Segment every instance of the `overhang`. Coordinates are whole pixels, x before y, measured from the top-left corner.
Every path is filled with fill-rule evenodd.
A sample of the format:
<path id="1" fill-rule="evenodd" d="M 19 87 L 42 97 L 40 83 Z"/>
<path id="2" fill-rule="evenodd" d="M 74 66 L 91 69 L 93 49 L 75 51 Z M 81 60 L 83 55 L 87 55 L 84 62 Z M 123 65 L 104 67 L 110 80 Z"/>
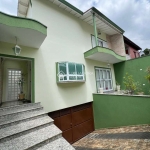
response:
<path id="1" fill-rule="evenodd" d="M 91 14 L 95 13 L 96 18 L 95 20 L 97 28 L 98 29 L 102 32 L 103 32 L 109 35 L 119 34 L 123 34 L 124 32 L 124 30 L 122 29 L 108 18 L 98 10 L 94 7 L 93 7 L 88 10 L 84 12 L 83 12 L 66 1 L 64 0 L 48 0 L 50 1 L 54 4 L 75 16 L 79 18 L 90 25 L 93 26 L 93 17 L 92 19 L 93 15 Z"/>
<path id="2" fill-rule="evenodd" d="M 41 23 L 35 20 L 31 19 L 23 18 L 9 15 L 2 12 L 0 12 L 0 41 L 11 43 L 15 44 L 15 38 L 16 36 L 18 40 L 18 44 L 21 45 L 35 48 L 39 48 L 43 42 L 47 35 L 47 27 Z"/>
<path id="3" fill-rule="evenodd" d="M 84 53 L 84 57 L 88 59 L 99 61 L 107 63 L 113 64 L 127 60 L 126 59 L 126 57 L 124 56 L 119 55 L 114 52 L 113 50 L 103 47 L 98 46 L 96 47 L 95 47 Z"/>

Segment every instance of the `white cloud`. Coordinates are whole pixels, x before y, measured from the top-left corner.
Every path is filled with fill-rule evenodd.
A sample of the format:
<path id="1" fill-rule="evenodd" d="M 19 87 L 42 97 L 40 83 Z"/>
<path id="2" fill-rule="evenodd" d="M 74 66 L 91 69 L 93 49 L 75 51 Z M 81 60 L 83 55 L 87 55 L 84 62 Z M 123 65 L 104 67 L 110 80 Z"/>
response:
<path id="1" fill-rule="evenodd" d="M 149 29 L 150 21 L 150 1 L 148 0 L 87 0 L 83 2 L 82 0 L 66 0 L 83 11 L 85 11 L 91 7 L 93 6 L 95 7 L 105 15 L 118 25 L 123 29 L 125 30 L 125 34 L 124 35 L 126 36 L 134 42 L 144 49 L 147 47 L 150 48 L 150 27 Z"/>

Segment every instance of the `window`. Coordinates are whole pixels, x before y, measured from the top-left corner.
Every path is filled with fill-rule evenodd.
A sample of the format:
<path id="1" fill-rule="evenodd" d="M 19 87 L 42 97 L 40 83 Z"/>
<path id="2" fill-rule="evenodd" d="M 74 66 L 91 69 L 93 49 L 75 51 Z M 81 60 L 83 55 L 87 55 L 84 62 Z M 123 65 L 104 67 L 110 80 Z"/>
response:
<path id="1" fill-rule="evenodd" d="M 97 37 L 98 42 L 98 46 L 104 47 L 108 48 L 107 42 L 104 41 L 98 38 Z M 93 48 L 96 47 L 95 38 L 94 34 L 93 36 L 92 34 L 92 46 Z"/>
<path id="2" fill-rule="evenodd" d="M 112 81 L 111 70 L 110 69 L 100 68 L 95 68 L 96 78 L 97 92 L 99 92 L 99 88 L 103 88 L 104 91 L 108 91 L 113 90 L 112 87 Z"/>
<path id="3" fill-rule="evenodd" d="M 70 81 L 70 82 L 74 81 L 79 82 L 85 81 L 84 66 L 83 64 L 74 63 L 68 62 L 58 62 L 57 65 L 57 81 L 60 82 L 66 82 Z"/>

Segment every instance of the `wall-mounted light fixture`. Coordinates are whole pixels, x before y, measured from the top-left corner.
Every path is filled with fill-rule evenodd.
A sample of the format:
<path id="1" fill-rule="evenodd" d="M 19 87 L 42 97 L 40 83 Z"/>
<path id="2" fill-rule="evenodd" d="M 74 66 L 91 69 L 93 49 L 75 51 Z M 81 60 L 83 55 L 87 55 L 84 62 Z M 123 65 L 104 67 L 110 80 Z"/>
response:
<path id="1" fill-rule="evenodd" d="M 16 43 L 15 47 L 12 48 L 14 52 L 14 53 L 17 57 L 21 52 L 21 50 L 20 46 L 17 45 L 17 37 L 15 37 L 16 39 Z"/>

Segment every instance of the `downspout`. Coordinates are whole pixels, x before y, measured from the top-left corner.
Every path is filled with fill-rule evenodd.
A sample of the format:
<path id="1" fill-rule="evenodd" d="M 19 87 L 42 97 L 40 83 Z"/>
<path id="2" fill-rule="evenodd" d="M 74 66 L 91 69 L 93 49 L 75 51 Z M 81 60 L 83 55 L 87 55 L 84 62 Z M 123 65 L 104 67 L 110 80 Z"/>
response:
<path id="1" fill-rule="evenodd" d="M 95 41 L 97 47 L 98 45 L 97 36 L 97 32 L 95 20 L 95 13 L 93 13 L 93 23 L 94 29 Z"/>

